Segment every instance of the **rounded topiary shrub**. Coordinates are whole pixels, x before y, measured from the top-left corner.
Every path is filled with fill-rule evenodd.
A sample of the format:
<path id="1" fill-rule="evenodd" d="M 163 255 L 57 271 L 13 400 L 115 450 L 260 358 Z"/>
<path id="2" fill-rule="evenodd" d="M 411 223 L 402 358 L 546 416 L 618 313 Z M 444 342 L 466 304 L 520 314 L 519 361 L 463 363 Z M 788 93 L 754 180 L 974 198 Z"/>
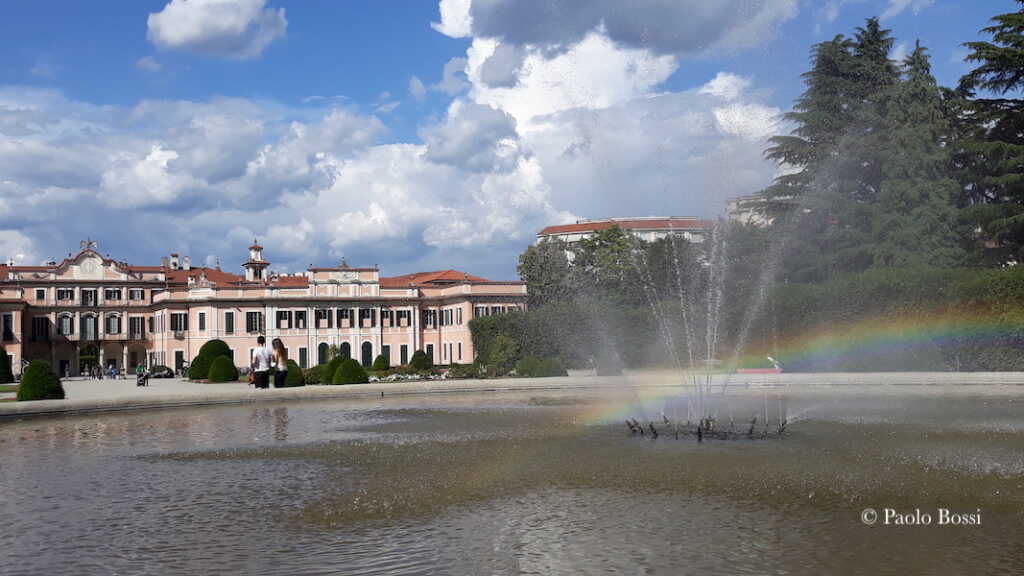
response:
<path id="1" fill-rule="evenodd" d="M 209 367 L 208 378 L 210 382 L 232 382 L 238 380 L 238 371 L 233 362 L 228 356 L 217 356 Z"/>
<path id="2" fill-rule="evenodd" d="M 219 356 L 231 356 L 231 351 L 227 343 L 219 339 L 214 339 L 205 343 L 200 349 L 198 355 L 202 356 L 206 356 L 210 358 L 215 358 Z"/>
<path id="3" fill-rule="evenodd" d="M 563 377 L 568 376 L 567 370 L 558 358 L 550 358 L 543 361 L 538 365 L 538 376 L 547 377 Z"/>
<path id="4" fill-rule="evenodd" d="M 0 345 L 0 384 L 10 383 L 14 382 L 14 377 L 11 365 L 11 361 L 7 354 L 6 349 Z"/>
<path id="5" fill-rule="evenodd" d="M 388 358 L 382 354 L 376 357 L 371 366 L 371 370 L 376 371 L 385 371 L 390 369 L 390 363 Z"/>
<path id="6" fill-rule="evenodd" d="M 532 356 L 526 356 L 518 361 L 515 366 L 516 375 L 522 377 L 532 377 L 541 376 L 540 370 L 541 362 Z"/>
<path id="7" fill-rule="evenodd" d="M 215 357 L 208 356 L 201 354 L 193 359 L 189 366 L 188 373 L 188 378 L 192 380 L 202 380 L 208 378 L 210 368 Z"/>
<path id="8" fill-rule="evenodd" d="M 295 387 L 304 386 L 305 384 L 302 371 L 296 362 L 290 359 L 287 362 L 287 374 L 284 385 L 286 387 Z"/>
<path id="9" fill-rule="evenodd" d="M 336 385 L 347 384 L 368 383 L 368 376 L 365 370 L 356 359 L 346 358 L 341 363 L 333 375 L 330 383 Z"/>
<path id="10" fill-rule="evenodd" d="M 47 362 L 41 360 L 33 360 L 24 370 L 17 395 L 17 401 L 23 401 L 57 399 L 65 399 L 65 393 L 59 378 Z"/>
<path id="11" fill-rule="evenodd" d="M 416 350 L 412 356 L 410 362 L 410 366 L 416 370 L 422 371 L 427 370 L 433 367 L 433 360 L 422 350 Z"/>

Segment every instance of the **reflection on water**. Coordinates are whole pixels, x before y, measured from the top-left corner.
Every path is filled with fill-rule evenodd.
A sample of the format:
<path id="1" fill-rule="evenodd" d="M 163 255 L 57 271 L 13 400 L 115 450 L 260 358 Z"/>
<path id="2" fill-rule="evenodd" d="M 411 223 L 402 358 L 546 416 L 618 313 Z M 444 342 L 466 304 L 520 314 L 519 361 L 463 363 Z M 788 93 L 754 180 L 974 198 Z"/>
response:
<path id="1" fill-rule="evenodd" d="M 784 399 L 793 424 L 784 439 L 697 443 L 693 437 L 649 439 L 630 436 L 620 417 L 672 414 L 679 400 L 534 392 L 529 395 L 477 395 L 244 406 L 100 415 L 0 424 L 4 574 L 102 574 L 419 574 L 423 573 L 494 574 L 662 573 L 667 574 L 977 574 L 1020 573 L 1024 567 L 1024 449 L 1024 403 L 1008 398 L 927 395 L 831 398 L 814 395 Z M 982 513 L 982 526 L 864 526 L 859 515 L 865 507 L 937 514 L 937 508 Z M 744 416 L 762 408 L 764 398 L 731 399 L 729 409 Z"/>

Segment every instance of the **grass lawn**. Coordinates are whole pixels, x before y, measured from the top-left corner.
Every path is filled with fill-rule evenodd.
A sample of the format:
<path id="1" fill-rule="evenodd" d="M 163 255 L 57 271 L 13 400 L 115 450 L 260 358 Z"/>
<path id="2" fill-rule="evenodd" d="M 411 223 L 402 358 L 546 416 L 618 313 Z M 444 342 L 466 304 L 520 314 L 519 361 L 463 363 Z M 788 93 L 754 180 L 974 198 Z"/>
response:
<path id="1" fill-rule="evenodd" d="M 19 388 L 19 386 L 15 384 L 6 384 L 4 385 L 0 385 L 0 393 L 17 392 Z"/>

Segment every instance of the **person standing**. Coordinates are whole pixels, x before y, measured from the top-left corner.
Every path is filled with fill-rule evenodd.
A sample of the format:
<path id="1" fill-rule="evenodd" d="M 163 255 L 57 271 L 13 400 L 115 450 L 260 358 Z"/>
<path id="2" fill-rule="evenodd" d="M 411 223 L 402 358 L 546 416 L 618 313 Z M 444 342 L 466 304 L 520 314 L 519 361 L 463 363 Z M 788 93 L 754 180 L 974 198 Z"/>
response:
<path id="1" fill-rule="evenodd" d="M 257 339 L 258 347 L 253 350 L 253 355 L 251 361 L 251 368 L 254 376 L 253 381 L 256 388 L 269 388 L 269 375 L 270 365 L 273 355 L 273 351 L 265 346 L 266 341 L 264 336 L 260 335 Z"/>
<path id="2" fill-rule="evenodd" d="M 276 338 L 272 341 L 273 359 L 277 369 L 274 378 L 274 388 L 283 388 L 288 374 L 288 354 L 280 338 Z"/>

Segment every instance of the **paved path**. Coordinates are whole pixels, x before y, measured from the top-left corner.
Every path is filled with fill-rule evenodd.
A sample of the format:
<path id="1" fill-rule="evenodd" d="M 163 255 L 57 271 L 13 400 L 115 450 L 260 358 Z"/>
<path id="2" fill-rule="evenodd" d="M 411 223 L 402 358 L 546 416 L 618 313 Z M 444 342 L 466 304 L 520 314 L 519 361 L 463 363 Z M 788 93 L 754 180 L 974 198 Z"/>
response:
<path id="1" fill-rule="evenodd" d="M 443 393 L 518 390 L 655 388 L 676 387 L 688 389 L 694 381 L 703 381 L 704 375 L 684 375 L 671 371 L 637 371 L 618 377 L 598 377 L 584 373 L 575 373 L 569 377 L 551 378 L 424 381 L 337 386 L 310 386 L 294 388 L 256 390 L 244 383 L 209 384 L 177 379 L 151 379 L 149 387 L 137 387 L 134 378 L 122 380 L 94 380 L 72 379 L 64 381 L 65 400 L 0 403 L 0 419 L 72 413 L 174 407 L 206 404 L 334 398 L 396 394 Z M 1024 397 L 1024 373 L 942 373 L 858 373 L 715 375 L 713 380 L 715 388 L 724 383 L 737 390 L 755 393 L 765 388 L 783 387 L 801 390 L 804 394 L 827 393 L 861 393 L 868 390 L 878 394 L 895 393 L 936 392 L 936 387 L 941 387 L 943 393 L 984 393 Z"/>

